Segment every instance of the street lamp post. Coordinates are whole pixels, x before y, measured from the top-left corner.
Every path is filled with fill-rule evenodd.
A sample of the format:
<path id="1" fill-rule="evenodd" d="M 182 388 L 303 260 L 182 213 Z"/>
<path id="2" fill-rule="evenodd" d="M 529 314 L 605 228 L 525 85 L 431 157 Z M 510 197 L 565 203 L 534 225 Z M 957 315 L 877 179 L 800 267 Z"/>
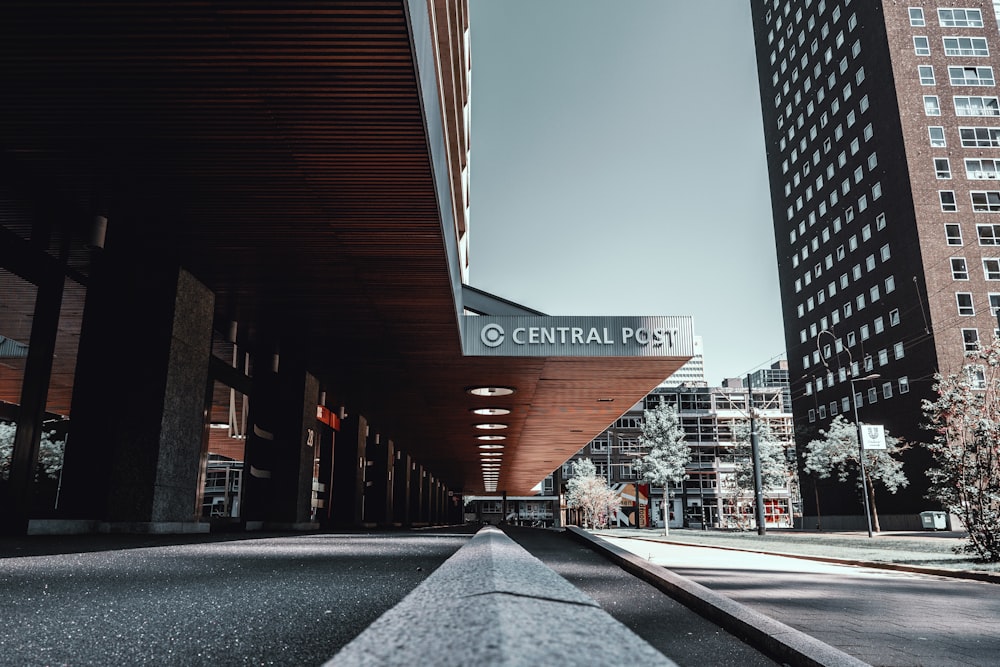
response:
<path id="1" fill-rule="evenodd" d="M 851 401 L 858 448 L 860 477 L 863 504 L 867 525 L 867 531 L 869 539 L 873 537 L 871 514 L 868 497 L 867 475 L 865 466 L 863 438 L 858 414 L 857 395 L 854 383 L 856 379 L 865 380 L 877 379 L 881 376 L 875 373 L 859 378 L 855 378 L 853 355 L 847 346 L 842 348 L 847 352 L 849 360 L 849 380 L 851 391 Z M 823 354 L 819 344 L 820 336 L 825 333 L 837 339 L 831 331 L 824 328 L 817 337 L 817 349 L 826 367 L 826 355 Z"/>

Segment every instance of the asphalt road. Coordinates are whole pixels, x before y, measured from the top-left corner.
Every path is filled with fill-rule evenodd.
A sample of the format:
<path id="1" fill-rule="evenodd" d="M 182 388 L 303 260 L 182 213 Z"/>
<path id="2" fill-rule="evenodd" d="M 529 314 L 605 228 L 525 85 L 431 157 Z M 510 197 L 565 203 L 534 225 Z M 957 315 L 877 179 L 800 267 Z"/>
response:
<path id="1" fill-rule="evenodd" d="M 589 548 L 571 539 L 564 533 L 547 530 L 507 527 L 504 531 L 530 553 L 596 601 L 610 614 L 679 665 L 684 666 L 742 667 L 775 666 L 776 662 L 645 582 L 629 574 Z"/>
<path id="2" fill-rule="evenodd" d="M 996 584 L 929 575 L 832 564 L 780 556 L 660 543 L 646 540 L 601 537 L 635 553 L 873 665 L 908 667 L 926 666 L 941 667 L 995 666 L 1000 655 L 1000 587 Z"/>
<path id="3" fill-rule="evenodd" d="M 315 665 L 323 663 L 381 614 L 391 608 L 466 542 L 470 534 L 420 532 L 371 534 L 306 535 L 187 540 L 162 538 L 110 538 L 26 539 L 0 546 L 0 665 Z"/>

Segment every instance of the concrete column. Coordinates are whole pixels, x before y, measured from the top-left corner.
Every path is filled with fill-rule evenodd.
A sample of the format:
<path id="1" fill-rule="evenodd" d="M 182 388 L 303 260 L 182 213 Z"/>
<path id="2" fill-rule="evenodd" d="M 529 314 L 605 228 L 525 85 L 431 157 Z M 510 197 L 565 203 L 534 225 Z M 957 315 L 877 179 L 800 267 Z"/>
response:
<path id="1" fill-rule="evenodd" d="M 393 471 L 394 500 L 393 507 L 393 524 L 399 526 L 408 526 L 411 522 L 411 457 L 397 449 L 395 456 Z"/>
<path id="2" fill-rule="evenodd" d="M 332 525 L 342 527 L 359 527 L 364 523 L 365 459 L 367 421 L 363 416 L 351 414 L 341 422 L 341 430 L 337 435 L 334 448 L 332 510 L 330 514 Z"/>
<path id="3" fill-rule="evenodd" d="M 195 530 L 201 510 L 197 505 L 200 460 L 206 428 L 204 413 L 207 392 L 214 294 L 185 271 L 148 256 L 128 253 L 96 264 L 88 290 L 74 385 L 72 428 L 65 455 L 59 507 L 67 518 L 95 520 L 121 530 L 169 532 Z"/>
<path id="4" fill-rule="evenodd" d="M 424 501 L 425 495 L 426 474 L 423 466 L 413 461 L 411 467 L 411 525 L 418 526 L 427 524 L 426 505 Z"/>
<path id="5" fill-rule="evenodd" d="M 366 446 L 366 473 L 364 523 L 374 525 L 387 525 L 392 523 L 393 486 L 392 481 L 394 444 L 382 434 L 369 433 Z"/>

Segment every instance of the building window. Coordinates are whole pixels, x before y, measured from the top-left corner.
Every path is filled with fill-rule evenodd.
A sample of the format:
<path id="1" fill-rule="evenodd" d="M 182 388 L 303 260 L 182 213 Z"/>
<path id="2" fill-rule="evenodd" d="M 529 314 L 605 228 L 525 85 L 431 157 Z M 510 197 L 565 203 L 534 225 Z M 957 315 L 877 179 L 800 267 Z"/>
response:
<path id="1" fill-rule="evenodd" d="M 985 158 L 977 159 L 965 159 L 966 177 L 972 180 L 996 180 L 1000 175 L 1000 169 L 998 169 L 998 164 L 1000 160 Z"/>
<path id="2" fill-rule="evenodd" d="M 959 246 L 963 245 L 961 229 L 960 225 L 956 223 L 947 223 L 945 226 L 946 241 L 949 246 Z"/>
<path id="3" fill-rule="evenodd" d="M 1000 212 L 1000 191 L 972 191 L 970 194 L 973 210 L 977 212 Z"/>
<path id="4" fill-rule="evenodd" d="M 979 340 L 978 330 L 974 328 L 963 328 L 961 330 L 963 341 L 963 347 L 965 352 L 977 352 Z"/>
<path id="5" fill-rule="evenodd" d="M 913 36 L 914 51 L 917 56 L 929 56 L 930 52 L 929 39 L 925 36 Z"/>
<path id="6" fill-rule="evenodd" d="M 938 96 L 934 95 L 925 95 L 923 98 L 924 107 L 926 116 L 941 116 L 941 111 Z M 986 115 L 984 114 L 973 114 L 959 114 L 962 115 Z"/>
<path id="7" fill-rule="evenodd" d="M 933 70 L 933 66 L 929 65 L 918 65 L 918 74 L 921 85 L 934 85 L 936 83 Z"/>
<path id="8" fill-rule="evenodd" d="M 969 275 L 965 258 L 955 257 L 950 259 L 951 271 L 953 280 L 960 280 L 964 281 L 969 279 Z"/>
<path id="9" fill-rule="evenodd" d="M 868 389 L 868 400 L 869 404 L 873 404 L 873 403 L 877 402 L 878 398 L 877 388 L 873 387 Z"/>
<path id="10" fill-rule="evenodd" d="M 940 126 L 932 126 L 927 128 L 931 147 L 946 147 L 946 142 L 944 128 Z"/>
<path id="11" fill-rule="evenodd" d="M 995 317 L 1000 309 L 1000 294 L 994 293 L 989 293 L 988 298 L 990 306 L 990 314 Z"/>
<path id="12" fill-rule="evenodd" d="M 987 281 L 995 281 L 1000 280 L 1000 259 L 996 258 L 983 258 L 982 262 L 983 264 L 984 276 Z"/>
<path id="13" fill-rule="evenodd" d="M 986 387 L 985 367 L 981 365 L 967 365 L 965 368 L 970 384 L 973 389 L 985 389 Z"/>
<path id="14" fill-rule="evenodd" d="M 885 287 L 885 291 L 887 294 L 893 292 L 895 289 L 895 283 L 894 276 L 889 276 L 884 280 Z"/>
<path id="15" fill-rule="evenodd" d="M 958 27 L 983 28 L 982 12 L 978 9 L 948 9 L 938 9 L 938 14 L 939 22 L 942 27 Z M 913 25 L 912 7 L 911 9 L 911 25 Z"/>
<path id="16" fill-rule="evenodd" d="M 979 67 L 975 66 L 949 66 L 948 71 L 951 85 L 978 86 L 995 86 L 995 80 L 992 67 L 986 66 Z M 933 80 L 933 72 L 931 72 L 931 77 Z"/>
<path id="17" fill-rule="evenodd" d="M 945 55 L 950 56 L 965 56 L 984 57 L 989 56 L 989 52 L 986 38 L 980 37 L 943 37 Z M 916 36 L 914 42 L 916 48 Z"/>
<path id="18" fill-rule="evenodd" d="M 889 260 L 891 256 L 891 252 L 889 244 L 884 244 L 880 249 L 880 257 L 882 262 L 885 262 Z"/>
<path id="19" fill-rule="evenodd" d="M 939 198 L 942 211 L 949 212 L 954 212 L 958 211 L 954 191 L 939 191 Z"/>
<path id="20" fill-rule="evenodd" d="M 1000 128 L 994 127 L 963 127 L 959 129 L 962 147 L 970 148 L 1000 147 Z"/>
<path id="21" fill-rule="evenodd" d="M 950 179 L 951 177 L 950 162 L 948 158 L 934 158 L 934 166 L 937 179 Z"/>
<path id="22" fill-rule="evenodd" d="M 958 313 L 961 316 L 971 316 L 975 315 L 975 312 L 971 293 L 956 293 L 956 298 Z"/>
<path id="23" fill-rule="evenodd" d="M 900 394 L 904 394 L 909 392 L 909 384 L 907 376 L 903 376 L 898 379 L 898 386 Z"/>
<path id="24" fill-rule="evenodd" d="M 1000 115 L 1000 100 L 996 97 L 974 96 L 956 96 L 953 98 L 956 114 L 959 116 L 995 116 Z M 940 109 L 938 109 L 938 114 L 932 114 L 928 113 L 927 115 L 940 115 Z M 925 112 L 927 106 L 925 100 Z"/>
<path id="25" fill-rule="evenodd" d="M 883 394 L 883 398 L 888 399 L 893 396 L 892 382 L 885 382 L 882 386 Z"/>
<path id="26" fill-rule="evenodd" d="M 898 309 L 892 309 L 889 314 L 889 318 L 890 326 L 897 326 L 900 322 L 900 317 Z"/>
<path id="27" fill-rule="evenodd" d="M 985 246 L 1000 245 L 1000 225 L 994 224 L 977 224 L 977 232 L 979 241 L 979 245 Z"/>
<path id="28" fill-rule="evenodd" d="M 902 342 L 898 342 L 894 344 L 894 358 L 898 360 L 904 358 L 904 346 Z"/>
<path id="29" fill-rule="evenodd" d="M 926 25 L 923 9 L 918 7 L 910 7 L 908 10 L 910 25 L 916 27 L 921 27 Z"/>

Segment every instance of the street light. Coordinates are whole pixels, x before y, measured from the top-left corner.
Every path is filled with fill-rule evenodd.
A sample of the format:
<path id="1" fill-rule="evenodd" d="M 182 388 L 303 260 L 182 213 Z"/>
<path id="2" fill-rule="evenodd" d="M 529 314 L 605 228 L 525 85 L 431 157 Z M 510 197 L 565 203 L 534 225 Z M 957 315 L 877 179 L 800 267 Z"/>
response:
<path id="1" fill-rule="evenodd" d="M 862 497 L 867 526 L 868 537 L 873 538 L 871 516 L 868 497 L 867 475 L 864 458 L 864 447 L 860 421 L 858 415 L 857 394 L 854 384 L 856 380 L 871 380 L 879 378 L 881 374 L 873 373 L 860 378 L 855 378 L 853 356 L 849 348 L 844 345 L 843 349 L 847 352 L 849 359 L 849 380 L 851 391 L 851 400 L 855 430 L 858 443 L 859 463 Z M 829 370 L 825 355 L 820 348 L 820 338 L 823 333 L 830 335 L 836 340 L 836 336 L 827 329 L 823 329 L 817 336 L 817 348 L 825 367 Z"/>

